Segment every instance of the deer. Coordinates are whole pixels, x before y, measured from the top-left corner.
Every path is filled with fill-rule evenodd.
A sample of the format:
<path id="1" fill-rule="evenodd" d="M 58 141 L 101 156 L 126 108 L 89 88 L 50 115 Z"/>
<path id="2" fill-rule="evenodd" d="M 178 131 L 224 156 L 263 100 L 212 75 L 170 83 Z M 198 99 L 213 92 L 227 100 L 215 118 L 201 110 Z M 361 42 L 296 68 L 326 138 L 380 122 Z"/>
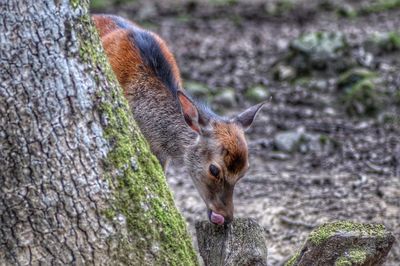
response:
<path id="1" fill-rule="evenodd" d="M 148 142 L 152 153 L 156 156 L 165 171 L 170 161 L 181 160 L 188 174 L 207 208 L 207 213 L 209 221 L 217 225 L 227 225 L 232 222 L 234 214 L 233 194 L 235 185 L 245 174 L 249 168 L 249 155 L 245 132 L 252 124 L 257 114 L 265 102 L 259 103 L 232 117 L 225 117 L 217 115 L 205 104 L 193 98 L 184 88 L 176 60 L 163 39 L 153 32 L 143 29 L 135 23 L 119 16 L 102 14 L 91 16 L 98 32 L 106 55 L 116 76 L 135 119 L 142 133 Z"/>

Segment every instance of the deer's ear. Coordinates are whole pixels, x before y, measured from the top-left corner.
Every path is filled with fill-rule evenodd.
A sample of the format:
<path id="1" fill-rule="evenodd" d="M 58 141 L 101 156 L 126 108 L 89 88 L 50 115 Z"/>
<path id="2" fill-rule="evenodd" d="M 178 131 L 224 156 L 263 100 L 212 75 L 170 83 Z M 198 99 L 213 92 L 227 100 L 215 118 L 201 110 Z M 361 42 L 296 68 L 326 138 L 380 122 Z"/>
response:
<path id="1" fill-rule="evenodd" d="M 181 111 L 184 117 L 184 119 L 187 125 L 193 130 L 199 134 L 203 133 L 202 132 L 202 127 L 206 126 L 206 121 L 203 116 L 199 111 L 195 104 L 193 102 L 183 91 L 179 90 L 178 89 L 177 94 L 178 99 L 181 109 Z"/>
<path id="2" fill-rule="evenodd" d="M 265 100 L 264 102 L 260 103 L 249 108 L 232 119 L 235 121 L 235 122 L 242 126 L 244 130 L 246 130 L 250 127 L 253 122 L 255 117 L 262 107 L 266 102 Z"/>

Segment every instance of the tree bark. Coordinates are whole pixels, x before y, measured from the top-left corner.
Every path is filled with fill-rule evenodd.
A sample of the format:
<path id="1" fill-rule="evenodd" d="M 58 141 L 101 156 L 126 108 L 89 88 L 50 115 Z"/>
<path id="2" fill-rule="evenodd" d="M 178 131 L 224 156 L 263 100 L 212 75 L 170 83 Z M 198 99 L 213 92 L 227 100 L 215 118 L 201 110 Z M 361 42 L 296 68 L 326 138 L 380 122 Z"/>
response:
<path id="1" fill-rule="evenodd" d="M 134 122 L 114 76 L 103 54 L 99 39 L 88 14 L 88 1 L 42 0 L 9 0 L 0 2 L 0 233 L 0 264 L 13 265 L 49 264 L 106 265 L 182 264 L 187 265 L 197 264 L 196 257 L 183 219 L 176 209 L 161 169 Z"/>
<path id="2" fill-rule="evenodd" d="M 267 265 L 267 249 L 264 237 L 263 228 L 251 219 L 236 219 L 227 227 L 213 225 L 208 221 L 196 222 L 196 231 L 198 242 L 199 250 L 206 266 L 210 265 L 211 266 L 265 266 Z"/>

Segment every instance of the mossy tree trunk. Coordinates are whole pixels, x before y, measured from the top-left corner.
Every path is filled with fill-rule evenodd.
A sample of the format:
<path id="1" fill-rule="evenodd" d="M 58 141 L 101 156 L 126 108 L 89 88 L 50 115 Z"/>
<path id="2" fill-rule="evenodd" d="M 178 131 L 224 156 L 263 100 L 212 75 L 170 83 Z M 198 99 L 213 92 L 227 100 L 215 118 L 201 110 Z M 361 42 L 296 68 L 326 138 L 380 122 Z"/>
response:
<path id="1" fill-rule="evenodd" d="M 0 213 L 0 262 L 9 265 L 51 264 L 60 265 L 68 264 L 83 265 L 93 264 L 104 265 L 118 265 L 125 264 L 190 265 L 198 263 L 184 221 L 176 209 L 159 164 L 153 156 L 133 120 L 126 103 L 104 56 L 99 40 L 88 15 L 88 1 L 42 0 L 8 0 L 0 3 Z"/>

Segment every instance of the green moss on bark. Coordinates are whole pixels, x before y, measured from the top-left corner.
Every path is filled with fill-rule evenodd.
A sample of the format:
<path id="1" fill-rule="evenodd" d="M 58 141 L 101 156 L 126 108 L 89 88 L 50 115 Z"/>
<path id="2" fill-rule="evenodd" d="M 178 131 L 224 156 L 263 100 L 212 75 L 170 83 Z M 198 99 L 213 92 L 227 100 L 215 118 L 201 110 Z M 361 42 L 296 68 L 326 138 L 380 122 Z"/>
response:
<path id="1" fill-rule="evenodd" d="M 300 251 L 297 251 L 285 264 L 285 266 L 294 266 L 295 264 L 298 260 L 300 256 Z"/>
<path id="2" fill-rule="evenodd" d="M 118 233 L 108 240 L 115 264 L 134 265 L 197 265 L 197 258 L 192 245 L 192 241 L 187 231 L 185 222 L 175 206 L 172 195 L 168 187 L 160 165 L 155 157 L 151 152 L 147 143 L 133 119 L 131 112 L 102 49 L 98 35 L 87 12 L 88 2 L 86 1 L 82 7 L 87 11 L 82 14 L 80 25 L 75 26 L 81 28 L 79 39 L 80 43 L 80 56 L 83 62 L 90 66 L 88 70 L 92 71 L 99 90 L 96 101 L 98 105 L 98 112 L 103 125 L 104 135 L 110 145 L 110 149 L 104 161 L 103 175 L 108 181 L 110 189 L 114 196 L 109 208 L 101 213 L 114 224 Z"/>
<path id="3" fill-rule="evenodd" d="M 175 207 L 172 196 L 168 188 L 161 168 L 157 160 L 150 152 L 147 143 L 132 123 L 132 119 L 127 110 L 126 103 L 116 108 L 109 104 L 103 103 L 101 107 L 108 125 L 105 129 L 105 136 L 114 146 L 108 155 L 106 162 L 110 171 L 118 171 L 117 179 L 109 178 L 114 187 L 115 199 L 113 209 L 114 219 L 124 219 L 130 236 L 119 243 L 127 253 L 136 255 L 126 259 L 118 258 L 124 263 L 138 265 L 150 261 L 159 264 L 175 265 L 182 263 L 186 265 L 196 264 L 196 257 L 193 251 L 191 240 L 187 234 L 185 223 Z M 151 251 L 151 258 L 143 250 Z"/>
<path id="4" fill-rule="evenodd" d="M 347 221 L 338 221 L 340 222 L 328 223 L 323 225 L 311 232 L 308 239 L 314 244 L 318 245 L 334 235 L 339 232 L 352 232 L 367 236 L 372 236 L 383 237 L 385 233 L 385 229 L 384 225 L 378 224 L 365 224 Z"/>
<path id="5" fill-rule="evenodd" d="M 70 0 L 71 5 L 74 9 L 78 8 L 80 4 L 80 0 Z"/>

